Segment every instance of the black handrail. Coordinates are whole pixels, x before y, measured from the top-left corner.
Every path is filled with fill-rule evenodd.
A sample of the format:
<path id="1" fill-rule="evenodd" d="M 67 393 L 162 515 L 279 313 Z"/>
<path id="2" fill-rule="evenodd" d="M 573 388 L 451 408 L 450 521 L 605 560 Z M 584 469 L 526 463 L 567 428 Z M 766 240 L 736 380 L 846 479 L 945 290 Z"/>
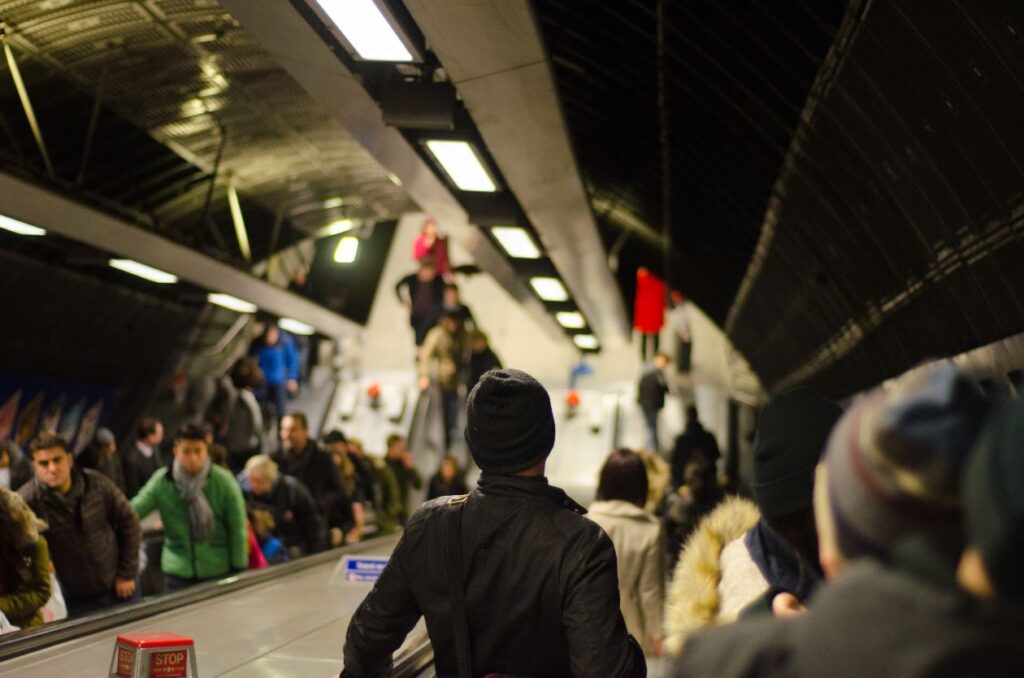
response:
<path id="1" fill-rule="evenodd" d="M 84 617 L 24 630 L 0 636 L 0 662 L 32 652 L 155 615 L 167 611 L 230 593 L 336 560 L 345 555 L 378 548 L 380 544 L 390 540 L 397 544 L 398 535 L 374 539 L 308 556 L 283 564 L 260 570 L 249 571 L 212 582 L 199 584 L 182 591 L 124 605 Z"/>

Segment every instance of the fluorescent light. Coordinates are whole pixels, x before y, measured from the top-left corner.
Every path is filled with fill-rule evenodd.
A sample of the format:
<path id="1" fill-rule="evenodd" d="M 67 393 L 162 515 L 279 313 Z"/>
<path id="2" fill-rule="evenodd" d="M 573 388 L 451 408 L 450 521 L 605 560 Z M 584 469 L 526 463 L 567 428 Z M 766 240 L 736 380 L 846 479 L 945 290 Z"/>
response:
<path id="1" fill-rule="evenodd" d="M 499 226 L 491 228 L 491 233 L 511 258 L 535 259 L 540 258 L 541 252 L 525 229 L 518 227 Z"/>
<path id="2" fill-rule="evenodd" d="M 319 5 L 361 58 L 368 61 L 414 62 L 413 56 L 377 5 L 373 0 L 316 0 Z"/>
<path id="3" fill-rule="evenodd" d="M 155 283 L 164 284 L 176 283 L 178 280 L 177 276 L 129 259 L 111 259 L 108 264 L 114 268 L 140 277 Z"/>
<path id="4" fill-rule="evenodd" d="M 257 312 L 258 308 L 256 305 L 251 303 L 224 293 L 211 293 L 206 297 L 210 303 L 241 313 L 251 314 Z"/>
<path id="5" fill-rule="evenodd" d="M 402 181 L 395 173 L 391 173 L 387 175 L 388 180 L 396 186 L 402 186 Z"/>
<path id="6" fill-rule="evenodd" d="M 354 226 L 354 220 L 345 218 L 333 221 L 328 224 L 321 229 L 321 235 L 325 237 L 339 234 L 351 230 Z"/>
<path id="7" fill-rule="evenodd" d="M 278 326 L 282 329 L 294 334 L 305 335 L 311 335 L 315 333 L 315 329 L 311 326 L 295 319 L 285 317 L 279 319 Z"/>
<path id="8" fill-rule="evenodd" d="M 568 329 L 577 329 L 584 328 L 586 324 L 585 320 L 581 313 L 577 312 L 557 312 L 556 317 L 557 321 L 564 327 Z"/>
<path id="9" fill-rule="evenodd" d="M 355 261 L 358 250 L 359 239 L 353 236 L 346 236 L 341 238 L 335 252 L 334 258 L 335 262 L 342 263 L 351 263 Z"/>
<path id="10" fill-rule="evenodd" d="M 545 301 L 557 302 L 566 301 L 569 299 L 568 293 L 559 279 L 548 277 L 535 277 L 530 279 L 530 283 L 540 298 Z"/>
<path id="11" fill-rule="evenodd" d="M 597 339 L 593 335 L 587 334 L 583 334 L 581 335 L 574 335 L 573 338 L 574 343 L 581 349 L 588 350 L 596 350 L 599 345 Z"/>
<path id="12" fill-rule="evenodd" d="M 440 140 L 430 140 L 425 143 L 428 149 L 443 168 L 453 182 L 460 190 L 478 192 L 497 192 L 497 187 L 483 165 L 475 150 L 468 142 L 462 141 Z"/>
<path id="13" fill-rule="evenodd" d="M 0 229 L 6 230 L 20 235 L 31 236 L 42 236 L 46 234 L 45 229 L 35 226 L 26 223 L 0 214 Z"/>
<path id="14" fill-rule="evenodd" d="M 340 207 L 344 204 L 343 198 L 339 197 L 335 197 L 324 201 L 321 206 L 325 209 L 330 209 Z"/>

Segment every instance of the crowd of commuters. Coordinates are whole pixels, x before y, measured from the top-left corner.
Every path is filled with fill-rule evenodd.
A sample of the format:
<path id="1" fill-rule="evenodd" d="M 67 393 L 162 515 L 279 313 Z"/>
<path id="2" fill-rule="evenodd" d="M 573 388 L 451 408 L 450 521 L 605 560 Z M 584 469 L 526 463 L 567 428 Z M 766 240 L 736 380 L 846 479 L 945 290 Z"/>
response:
<path id="1" fill-rule="evenodd" d="M 216 423 L 186 423 L 165 443 L 162 422 L 143 417 L 127 450 L 118 452 L 113 432 L 101 427 L 77 456 L 62 436 L 42 430 L 24 451 L 10 439 L 0 444 L 0 529 L 0 632 L 35 625 L 63 615 L 74 617 L 153 594 L 176 591 L 248 569 L 282 562 L 398 529 L 410 515 L 410 492 L 423 486 L 403 436 L 389 436 L 386 457 L 367 455 L 360 442 L 334 430 L 318 443 L 302 412 L 288 412 L 279 423 L 279 446 L 266 450 L 260 439 L 247 439 L 255 419 L 246 418 L 243 444 L 234 446 L 233 416 Z M 243 391 L 251 387 L 251 372 L 258 369 L 254 359 L 244 357 L 232 374 Z M 259 411 L 248 397 L 235 395 L 235 403 L 254 415 Z M 147 546 L 141 519 L 160 537 Z M 213 403 L 210 420 L 225 410 Z"/>
<path id="2" fill-rule="evenodd" d="M 487 373 L 468 398 L 466 440 L 482 475 L 474 492 L 455 486 L 456 468 L 431 483 L 430 501 L 413 514 L 387 568 L 352 619 L 346 635 L 343 676 L 386 675 L 394 652 L 420 616 L 425 617 L 439 675 L 644 676 L 644 656 L 663 656 L 668 676 L 1024 675 L 1024 491 L 1024 397 L 996 404 L 950 362 L 941 362 L 861 397 L 847 411 L 803 388 L 778 394 L 761 410 L 754 439 L 751 499 L 726 495 L 714 471 L 719 448 L 692 410 L 676 449 L 663 500 L 651 487 L 662 479 L 655 456 L 619 449 L 612 452 L 601 469 L 596 500 L 588 513 L 544 478 L 545 460 L 553 444 L 554 424 L 546 391 L 528 375 L 511 369 Z M 670 531 L 682 524 L 687 531 L 675 548 Z M 685 513 L 681 521 L 652 511 Z"/>

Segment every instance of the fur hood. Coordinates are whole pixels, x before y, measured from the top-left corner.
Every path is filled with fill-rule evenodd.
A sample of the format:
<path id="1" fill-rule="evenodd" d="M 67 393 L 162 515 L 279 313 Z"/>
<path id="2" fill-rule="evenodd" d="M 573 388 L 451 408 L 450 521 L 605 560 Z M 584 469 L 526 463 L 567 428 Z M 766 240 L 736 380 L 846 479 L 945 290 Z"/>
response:
<path id="1" fill-rule="evenodd" d="M 700 523 L 685 545 L 673 575 L 667 597 L 664 622 L 665 646 L 670 654 L 678 656 L 690 634 L 707 626 L 733 621 L 740 607 L 722 599 L 727 595 L 753 599 L 764 582 L 754 566 L 754 572 L 746 571 L 739 579 L 753 591 L 723 591 L 723 552 L 730 543 L 739 539 L 759 521 L 760 514 L 756 506 L 748 500 L 740 497 L 728 497 Z M 742 541 L 734 545 L 741 550 L 740 559 L 747 553 Z M 752 565 L 747 554 L 747 566 Z"/>

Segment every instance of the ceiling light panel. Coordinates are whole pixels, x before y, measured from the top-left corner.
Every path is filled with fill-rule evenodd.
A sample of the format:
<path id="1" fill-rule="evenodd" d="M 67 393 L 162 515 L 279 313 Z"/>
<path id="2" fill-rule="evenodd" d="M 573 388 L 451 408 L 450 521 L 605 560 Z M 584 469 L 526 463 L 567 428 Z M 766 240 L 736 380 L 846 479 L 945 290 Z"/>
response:
<path id="1" fill-rule="evenodd" d="M 589 350 L 596 350 L 599 346 L 598 340 L 593 335 L 587 334 L 573 336 L 573 341 L 580 349 Z"/>
<path id="2" fill-rule="evenodd" d="M 335 252 L 334 258 L 335 262 L 342 263 L 354 263 L 358 251 L 359 239 L 353 236 L 346 236 L 341 238 Z"/>
<path id="3" fill-rule="evenodd" d="M 538 259 L 541 255 L 540 250 L 525 229 L 518 227 L 499 226 L 491 228 L 491 233 L 510 257 L 524 259 Z"/>
<path id="4" fill-rule="evenodd" d="M 278 324 L 280 328 L 293 334 L 304 335 L 311 335 L 315 333 L 315 330 L 312 326 L 292 318 L 284 317 L 279 319 Z"/>
<path id="5" fill-rule="evenodd" d="M 497 192 L 497 187 L 472 145 L 464 141 L 442 140 L 430 140 L 426 142 L 427 148 L 444 170 L 452 181 L 460 190 L 472 192 Z"/>
<path id="6" fill-rule="evenodd" d="M 561 326 L 567 329 L 580 329 L 586 327 L 586 321 L 580 312 L 558 312 L 555 317 Z"/>
<path id="7" fill-rule="evenodd" d="M 155 283 L 164 284 L 170 284 L 178 282 L 177 276 L 166 272 L 140 263 L 129 259 L 111 259 L 108 264 L 114 268 L 122 271 L 142 278 Z"/>
<path id="8" fill-rule="evenodd" d="M 45 229 L 2 215 L 0 215 L 0 228 L 13 233 L 26 236 L 42 236 L 46 234 Z"/>
<path id="9" fill-rule="evenodd" d="M 352 48 L 361 59 L 368 61 L 410 62 L 415 60 L 411 49 L 379 6 L 374 0 L 314 0 L 339 30 Z"/>
<path id="10" fill-rule="evenodd" d="M 530 284 L 542 300 L 552 302 L 558 302 L 567 301 L 569 297 L 568 293 L 561 281 L 557 278 L 545 277 L 535 277 L 530 279 Z"/>
<path id="11" fill-rule="evenodd" d="M 211 293 L 206 297 L 210 303 L 241 313 L 248 314 L 256 313 L 258 309 L 256 305 L 233 296 L 222 293 Z"/>

